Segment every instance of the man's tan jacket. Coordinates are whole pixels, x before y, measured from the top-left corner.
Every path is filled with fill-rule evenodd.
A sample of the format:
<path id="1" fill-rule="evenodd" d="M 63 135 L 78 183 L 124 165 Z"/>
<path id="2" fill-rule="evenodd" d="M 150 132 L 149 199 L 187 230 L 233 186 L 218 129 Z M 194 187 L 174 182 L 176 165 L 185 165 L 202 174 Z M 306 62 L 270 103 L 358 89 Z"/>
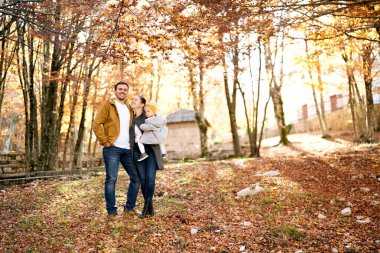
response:
<path id="1" fill-rule="evenodd" d="M 103 147 L 107 142 L 112 145 L 119 135 L 120 131 L 120 122 L 118 113 L 114 99 L 107 101 L 103 102 L 101 106 L 98 110 L 94 122 L 93 130 L 96 136 L 100 143 Z M 125 103 L 127 106 L 130 113 L 130 122 L 129 126 L 132 127 L 133 116 L 133 112 L 126 99 Z"/>

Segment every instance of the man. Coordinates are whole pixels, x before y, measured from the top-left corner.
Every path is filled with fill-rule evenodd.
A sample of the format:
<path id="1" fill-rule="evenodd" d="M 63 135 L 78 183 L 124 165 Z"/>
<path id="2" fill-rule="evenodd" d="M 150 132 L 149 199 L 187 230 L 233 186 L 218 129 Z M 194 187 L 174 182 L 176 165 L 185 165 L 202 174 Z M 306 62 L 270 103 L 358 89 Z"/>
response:
<path id="1" fill-rule="evenodd" d="M 118 173 L 119 163 L 121 163 L 129 176 L 130 180 L 127 195 L 126 205 L 124 207 L 125 212 L 133 215 L 137 214 L 135 210 L 135 205 L 139 188 L 139 181 L 137 171 L 133 165 L 130 146 L 130 134 L 133 134 L 132 124 L 133 116 L 133 112 L 127 102 L 127 98 L 129 86 L 126 82 L 120 81 L 115 86 L 115 99 L 103 102 L 97 113 L 94 123 L 93 129 L 97 138 L 103 147 L 103 156 L 105 163 L 106 170 L 105 193 L 106 206 L 108 215 L 117 215 L 117 210 L 115 193 L 115 189 Z"/>

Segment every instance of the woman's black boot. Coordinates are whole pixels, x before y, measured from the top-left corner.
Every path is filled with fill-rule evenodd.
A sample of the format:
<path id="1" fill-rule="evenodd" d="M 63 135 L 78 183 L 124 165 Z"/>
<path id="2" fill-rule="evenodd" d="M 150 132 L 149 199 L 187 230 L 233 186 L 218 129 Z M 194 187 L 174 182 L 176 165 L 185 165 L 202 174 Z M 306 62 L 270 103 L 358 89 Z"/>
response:
<path id="1" fill-rule="evenodd" d="M 148 208 L 149 206 L 145 201 L 143 209 L 141 213 L 141 214 L 138 215 L 139 218 L 144 219 L 148 214 Z"/>
<path id="2" fill-rule="evenodd" d="M 147 214 L 151 216 L 154 216 L 154 211 L 153 202 L 151 202 L 153 201 L 149 202 L 148 207 L 148 213 Z"/>

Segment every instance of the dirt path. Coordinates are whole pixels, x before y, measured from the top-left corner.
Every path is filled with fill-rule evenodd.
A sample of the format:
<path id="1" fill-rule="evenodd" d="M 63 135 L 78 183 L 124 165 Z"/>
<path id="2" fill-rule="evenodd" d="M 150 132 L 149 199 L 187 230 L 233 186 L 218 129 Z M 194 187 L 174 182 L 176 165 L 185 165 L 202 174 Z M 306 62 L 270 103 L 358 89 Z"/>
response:
<path id="1" fill-rule="evenodd" d="M 261 155 L 265 157 L 276 157 L 281 156 L 292 157 L 296 156 L 309 154 L 314 155 L 323 155 L 334 152 L 343 152 L 357 150 L 364 150 L 371 147 L 375 147 L 379 144 L 362 144 L 358 145 L 340 138 L 334 138 L 331 140 L 324 139 L 319 135 L 310 134 L 304 133 L 306 134 L 295 134 L 289 135 L 289 139 L 291 142 L 291 144 L 287 146 L 282 145 L 278 145 L 278 137 L 276 137 L 262 140 L 262 146 Z"/>

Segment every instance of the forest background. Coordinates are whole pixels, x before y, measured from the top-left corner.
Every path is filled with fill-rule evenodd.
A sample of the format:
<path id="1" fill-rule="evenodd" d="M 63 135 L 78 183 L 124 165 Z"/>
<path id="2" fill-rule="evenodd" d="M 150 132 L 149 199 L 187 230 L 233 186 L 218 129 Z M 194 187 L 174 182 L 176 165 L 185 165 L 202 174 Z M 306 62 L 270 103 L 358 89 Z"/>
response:
<path id="1" fill-rule="evenodd" d="M 194 110 L 201 137 L 202 156 L 208 157 L 210 144 L 231 135 L 235 156 L 259 156 L 264 127 L 276 126 L 280 143 L 287 145 L 292 122 L 298 118 L 298 110 L 302 104 L 313 102 L 323 138 L 331 137 L 324 107 L 326 96 L 336 93 L 347 95 L 355 142 L 374 142 L 380 124 L 376 119 L 376 97 L 379 89 L 376 83 L 379 69 L 380 5 L 376 0 L 345 1 L 300 0 L 276 1 L 183 1 L 103 1 L 89 0 L 23 1 L 9 0 L 0 2 L 0 118 L 2 151 L 16 150 L 25 152 L 27 169 L 32 170 L 53 170 L 59 160 L 68 161 L 73 169 L 78 167 L 83 156 L 94 157 L 100 149 L 92 130 L 94 115 L 101 102 L 112 96 L 113 84 L 122 79 L 131 85 L 130 96 L 141 95 L 158 104 L 160 112 L 165 116 L 182 108 Z M 248 154 L 242 154 L 240 137 L 248 136 L 250 146 Z"/>

